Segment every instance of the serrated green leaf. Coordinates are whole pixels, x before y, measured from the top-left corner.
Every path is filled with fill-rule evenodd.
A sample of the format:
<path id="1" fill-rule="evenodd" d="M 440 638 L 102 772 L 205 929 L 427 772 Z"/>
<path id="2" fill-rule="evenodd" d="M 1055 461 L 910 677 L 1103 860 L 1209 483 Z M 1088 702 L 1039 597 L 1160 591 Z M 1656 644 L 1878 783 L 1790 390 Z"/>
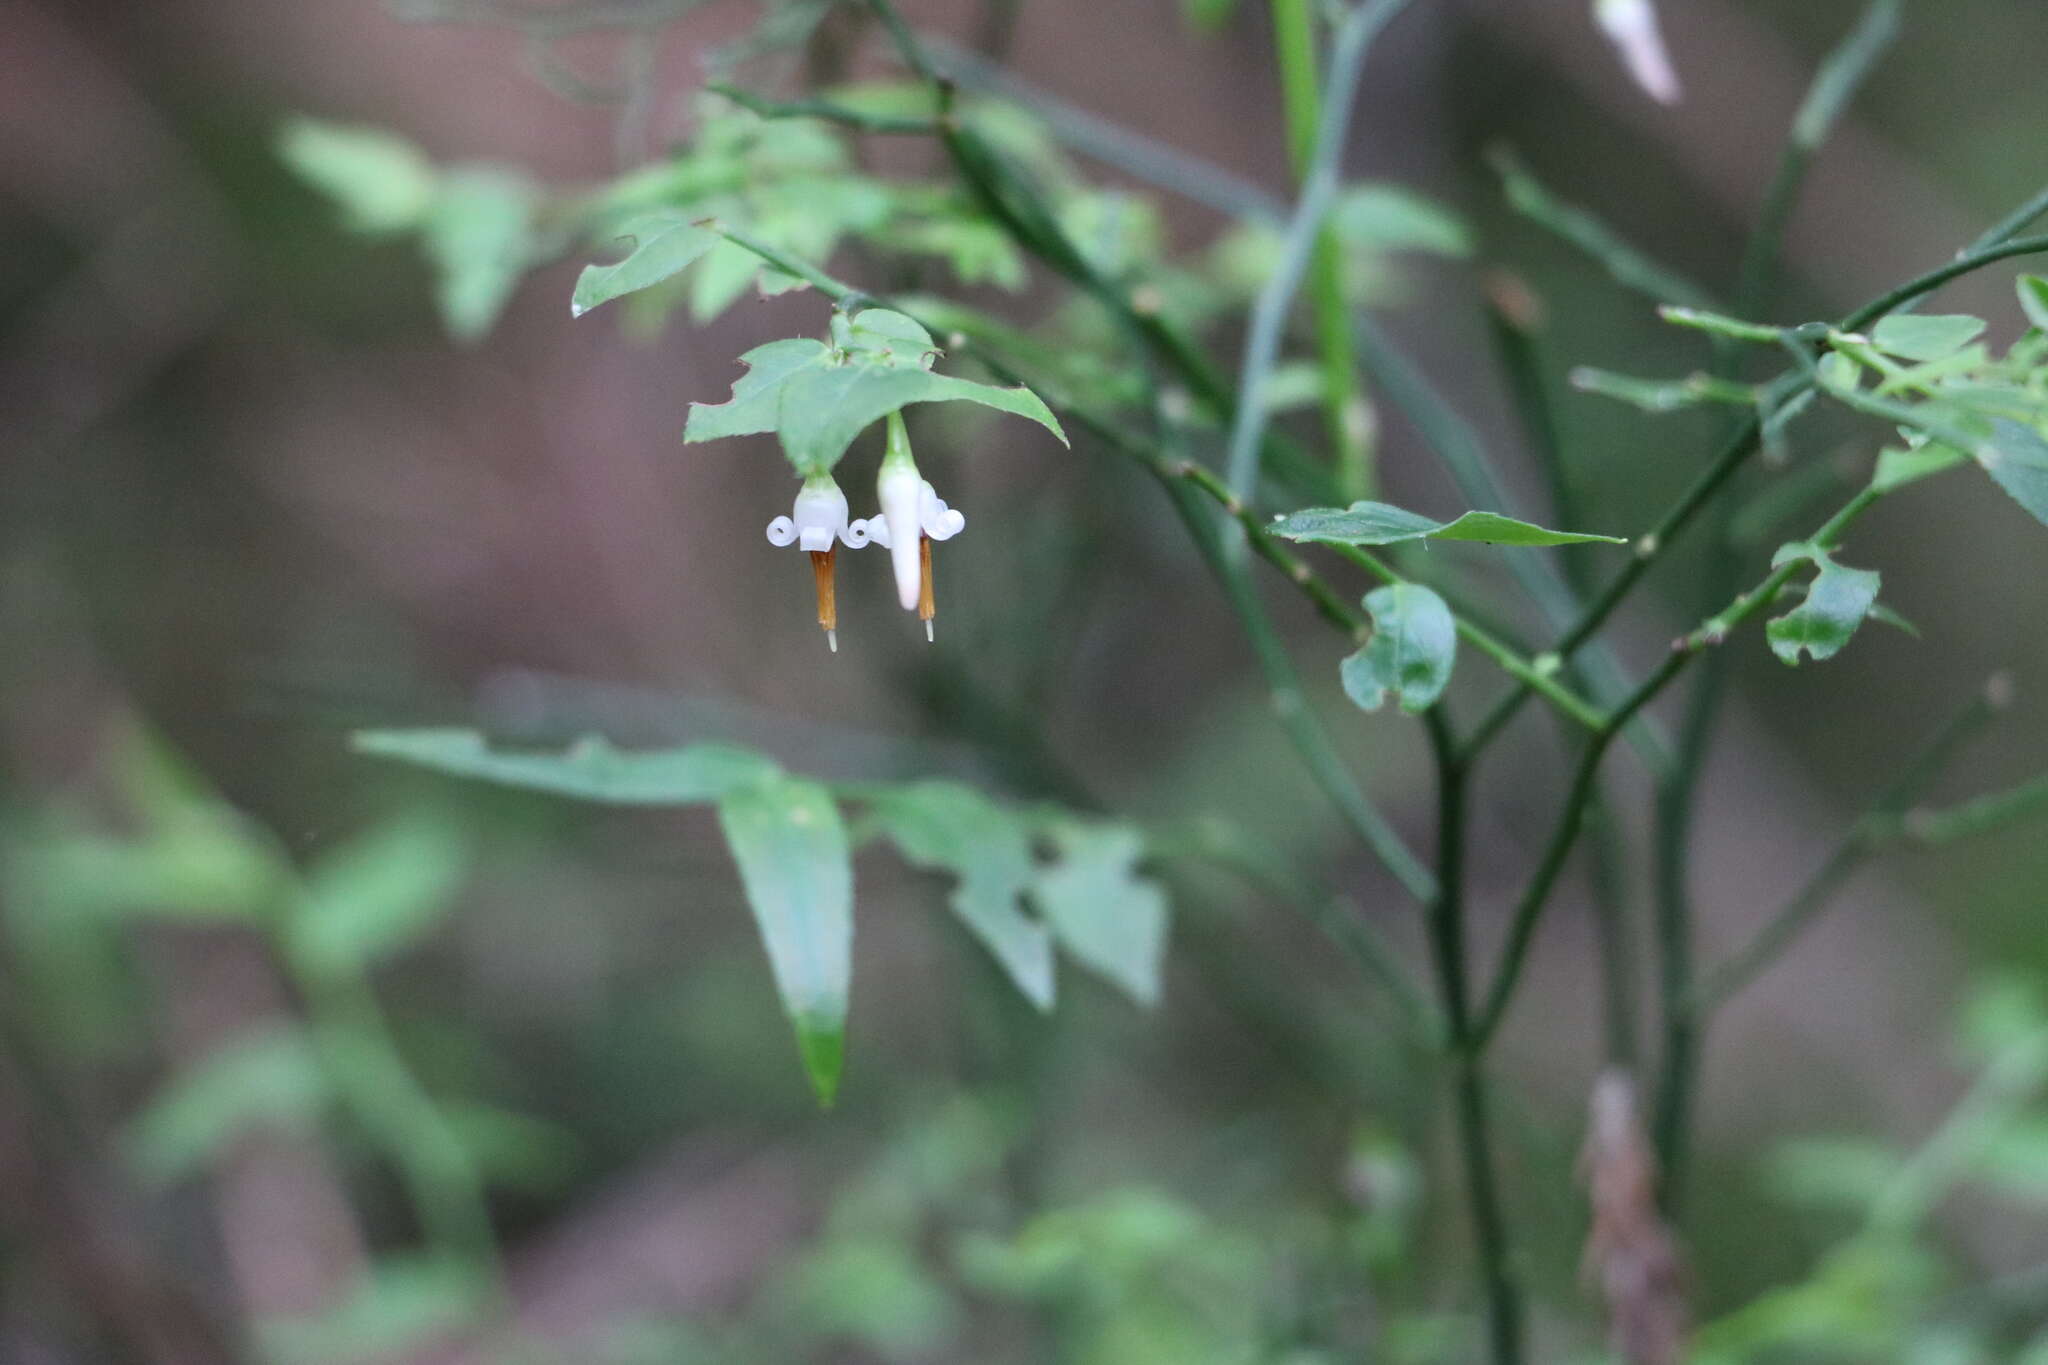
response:
<path id="1" fill-rule="evenodd" d="M 2006 418 L 1997 418 L 1992 421 L 1993 435 L 1989 442 L 1979 447 L 1977 458 L 1990 477 L 2010 496 L 2039 521 L 2048 524 L 2048 443 L 2033 429 Z"/>
<path id="2" fill-rule="evenodd" d="M 2016 281 L 2016 288 L 2021 306 L 2031 325 L 2048 333 L 2048 279 L 2033 274 L 2021 274 Z"/>
<path id="3" fill-rule="evenodd" d="M 1795 559 L 1811 560 L 1819 569 L 1802 603 L 1792 611 L 1767 623 L 1766 634 L 1771 649 L 1787 666 L 1797 666 L 1803 649 L 1817 662 L 1831 658 L 1842 649 L 1874 607 L 1880 587 L 1879 572 L 1851 569 L 1837 564 L 1826 551 L 1802 541 L 1782 546 L 1773 559 L 1774 568 Z"/>
<path id="4" fill-rule="evenodd" d="M 1555 531 L 1490 512 L 1467 512 L 1450 522 L 1441 522 L 1389 504 L 1369 501 L 1356 503 L 1347 509 L 1325 508 L 1306 509 L 1276 518 L 1272 533 L 1296 541 L 1375 546 L 1425 539 L 1472 541 L 1511 546 L 1550 546 L 1587 543 L 1626 543 L 1622 538 L 1595 534 Z"/>
<path id="5" fill-rule="evenodd" d="M 436 300 L 446 329 L 459 341 L 477 341 L 490 330 L 535 257 L 533 219 L 538 197 L 534 186 L 520 175 L 487 167 L 470 167 L 449 173 L 421 226 L 423 249 L 437 268 Z"/>
<path id="6" fill-rule="evenodd" d="M 776 432 L 791 463 L 805 475 L 833 467 L 860 432 L 890 413 L 915 403 L 965 401 L 1036 420 L 1064 443 L 1066 438 L 1051 410 L 1029 389 L 993 386 L 933 373 L 929 367 L 938 355 L 929 335 L 911 318 L 888 310 L 869 309 L 850 318 L 834 314 L 834 344 L 802 338 L 769 343 L 740 357 L 749 372 L 735 383 L 732 400 L 723 405 L 691 404 L 684 440 L 694 442 L 735 435 Z"/>
<path id="7" fill-rule="evenodd" d="M 337 202 L 350 229 L 367 233 L 391 233 L 416 228 L 435 200 L 438 178 L 435 169 L 423 153 L 409 141 L 380 129 L 336 125 L 303 118 L 289 121 L 278 131 L 277 153 L 294 172 Z"/>
<path id="8" fill-rule="evenodd" d="M 1051 936 L 1047 928 L 1024 912 L 1019 899 L 1034 877 L 1029 826 L 969 786 L 933 780 L 874 792 L 869 807 L 905 859 L 918 866 L 951 872 L 960 880 L 950 901 L 955 914 L 980 939 L 1020 991 L 1043 1011 L 1052 1008 L 1055 991 Z"/>
<path id="9" fill-rule="evenodd" d="M 1065 823 L 1052 829 L 1058 860 L 1035 874 L 1031 896 L 1060 945 L 1082 964 L 1122 989 L 1140 1004 L 1150 1006 L 1158 1001 L 1168 922 L 1167 898 L 1158 885 L 1134 872 L 1144 848 L 1139 833 L 1124 826 Z"/>
<path id="10" fill-rule="evenodd" d="M 851 967 L 852 878 L 849 842 L 835 802 L 826 787 L 802 779 L 774 778 L 735 790 L 719 801 L 719 818 L 765 946 L 784 1008 L 794 1027 L 803 1064 L 821 1104 L 832 1105 L 842 1070 Z"/>
<path id="11" fill-rule="evenodd" d="M 464 871 L 466 856 L 460 832 L 445 820 L 422 814 L 402 815 L 323 858 L 307 875 L 302 901 L 286 927 L 295 962 L 314 971 L 356 970 L 415 942 L 436 926 L 449 908 Z"/>
<path id="12" fill-rule="evenodd" d="M 1457 639 L 1455 621 L 1443 599 L 1430 588 L 1414 584 L 1397 584 L 1374 590 L 1363 601 L 1374 622 L 1373 634 L 1364 647 L 1341 662 L 1339 676 L 1347 696 L 1365 711 L 1378 710 L 1389 691 L 1395 694 L 1402 709 L 1413 714 L 1427 709 L 1438 700 L 1448 683 L 1454 665 Z"/>
<path id="13" fill-rule="evenodd" d="M 1341 192 L 1330 209 L 1329 224 L 1339 240 L 1351 246 L 1380 252 L 1419 251 L 1450 257 L 1467 257 L 1472 251 L 1471 234 L 1460 216 L 1425 196 L 1397 185 L 1384 183 L 1355 184 Z"/>
<path id="14" fill-rule="evenodd" d="M 593 736 L 559 752 L 524 752 L 493 749 L 477 731 L 458 728 L 358 731 L 351 740 L 357 752 L 403 761 L 458 776 L 603 803 L 633 805 L 683 805 L 715 801 L 736 789 L 775 776 L 780 770 L 769 758 L 751 751 L 717 745 L 696 745 L 674 750 L 622 751 Z"/>
<path id="15" fill-rule="evenodd" d="M 124 1140 L 127 1153 L 145 1179 L 166 1184 L 186 1177 L 222 1155 L 233 1141 L 256 1127 L 309 1128 L 330 1094 L 318 1054 L 307 1035 L 295 1029 L 279 1028 L 229 1042 L 176 1075 L 131 1125 Z"/>
<path id="16" fill-rule="evenodd" d="M 1880 350 L 1894 356 L 1917 361 L 1938 360 L 1962 349 L 1982 334 L 1987 326 L 1983 320 L 1968 315 L 1928 315 L 1899 313 L 1889 315 L 1878 321 L 1871 333 L 1872 342 Z"/>
<path id="17" fill-rule="evenodd" d="M 578 317 L 606 302 L 666 281 L 715 248 L 731 245 L 715 232 L 697 226 L 677 213 L 651 213 L 627 221 L 614 236 L 632 241 L 631 251 L 615 264 L 586 266 L 577 279 L 572 298 L 572 316 Z"/>

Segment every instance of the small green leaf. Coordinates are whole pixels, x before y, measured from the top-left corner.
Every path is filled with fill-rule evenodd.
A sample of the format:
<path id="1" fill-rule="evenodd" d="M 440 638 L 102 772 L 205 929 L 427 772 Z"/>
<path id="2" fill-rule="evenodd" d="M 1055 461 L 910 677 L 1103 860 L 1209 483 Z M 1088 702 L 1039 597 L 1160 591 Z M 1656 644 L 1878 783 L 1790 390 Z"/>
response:
<path id="1" fill-rule="evenodd" d="M 351 741 L 358 752 L 399 760 L 458 776 L 605 803 L 631 805 L 683 805 L 714 801 L 733 790 L 777 774 L 777 766 L 762 754 L 726 746 L 697 745 L 675 750 L 622 751 L 593 736 L 559 752 L 495 751 L 477 731 L 455 728 L 356 732 Z"/>
<path id="2" fill-rule="evenodd" d="M 450 173 L 421 226 L 423 247 L 438 271 L 436 297 L 446 330 L 459 341 L 477 341 L 489 331 L 535 257 L 533 221 L 538 195 L 530 182 L 515 174 L 486 167 L 473 167 Z"/>
<path id="3" fill-rule="evenodd" d="M 2021 306 L 2031 325 L 2048 333 L 2048 280 L 2036 275 L 2022 274 L 2016 279 L 2016 287 Z"/>
<path id="4" fill-rule="evenodd" d="M 1775 568 L 1798 558 L 1813 562 L 1819 569 L 1802 603 L 1794 610 L 1767 623 L 1766 634 L 1771 649 L 1786 665 L 1797 666 L 1803 649 L 1817 662 L 1830 658 L 1841 650 L 1872 610 L 1880 587 L 1880 575 L 1875 571 L 1850 569 L 1837 564 L 1826 551 L 1810 543 L 1798 542 L 1782 546 L 1772 560 Z"/>
<path id="5" fill-rule="evenodd" d="M 1442 522 L 1381 502 L 1358 502 L 1348 509 L 1314 508 L 1279 516 L 1271 528 L 1274 534 L 1297 541 L 1376 546 L 1425 539 L 1475 541 L 1508 546 L 1550 546 L 1586 543 L 1626 543 L 1622 538 L 1595 534 L 1553 531 L 1491 512 L 1467 512 L 1450 522 Z"/>
<path id="6" fill-rule="evenodd" d="M 769 956 L 779 993 L 795 1031 L 805 1068 L 821 1104 L 832 1105 L 842 1070 L 851 967 L 852 878 L 849 842 L 837 808 L 828 789 L 806 780 L 776 777 L 727 793 L 719 803 L 720 821 Z"/>
<path id="7" fill-rule="evenodd" d="M 1467 257 L 1472 251 L 1471 233 L 1458 215 L 1430 199 L 1398 185 L 1383 183 L 1356 184 L 1341 193 L 1331 207 L 1329 224 L 1339 239 L 1348 245 L 1381 252 L 1418 251 L 1450 257 Z"/>
<path id="8" fill-rule="evenodd" d="M 460 833 L 442 819 L 416 814 L 399 817 L 323 858 L 307 875 L 303 903 L 288 924 L 289 941 L 299 964 L 317 971 L 348 970 L 367 966 L 421 938 L 440 921 L 462 879 L 466 858 Z"/>
<path id="9" fill-rule="evenodd" d="M 578 277 L 572 297 L 572 316 L 578 317 L 608 301 L 650 287 L 670 279 L 713 248 L 728 244 L 717 233 L 698 227 L 680 214 L 657 212 L 631 219 L 614 235 L 634 243 L 629 254 L 615 264 L 586 266 Z"/>
<path id="10" fill-rule="evenodd" d="M 1985 470 L 2002 489 L 2039 521 L 2048 524 L 2048 445 L 2037 432 L 2021 423 L 1998 417 L 1992 421 L 1993 435 L 1989 442 L 1979 447 L 1977 458 Z"/>
<path id="11" fill-rule="evenodd" d="M 1862 380 L 1862 366 L 1852 357 L 1842 352 L 1830 351 L 1821 357 L 1817 367 L 1818 378 L 1821 386 L 1833 392 L 1850 392 L 1858 388 Z"/>
<path id="12" fill-rule="evenodd" d="M 1180 0 L 1183 17 L 1188 26 L 1200 33 L 1207 34 L 1221 30 L 1234 16 L 1237 6 L 1237 0 Z"/>
<path id="13" fill-rule="evenodd" d="M 1570 373 L 1569 380 L 1573 388 L 1629 404 L 1645 412 L 1662 414 L 1714 402 L 1753 408 L 1758 398 L 1757 391 L 1750 386 L 1715 379 L 1702 373 L 1673 381 L 1648 380 L 1581 366 Z"/>
<path id="14" fill-rule="evenodd" d="M 317 1052 L 304 1032 L 281 1027 L 229 1042 L 175 1076 L 131 1125 L 126 1137 L 127 1152 L 141 1173 L 153 1182 L 169 1183 L 189 1176 L 224 1153 L 229 1144 L 255 1127 L 307 1129 L 330 1095 Z"/>
<path id="15" fill-rule="evenodd" d="M 1887 493 L 1944 471 L 1964 462 L 1968 458 L 1948 445 L 1930 441 L 1907 449 L 1887 448 L 1880 453 L 1872 481 L 1874 490 Z"/>
<path id="16" fill-rule="evenodd" d="M 886 310 L 870 308 L 851 317 L 834 314 L 832 343 L 800 338 L 769 343 L 740 357 L 750 371 L 734 385 L 732 400 L 723 405 L 691 404 L 684 439 L 695 442 L 736 435 L 776 432 L 791 463 L 804 474 L 832 468 L 859 433 L 888 414 L 915 403 L 965 401 L 1036 420 L 1065 443 L 1060 424 L 1043 402 L 1027 389 L 993 386 L 933 373 L 930 368 L 938 353 L 929 335 L 912 318 Z"/>
<path id="17" fill-rule="evenodd" d="M 1083 965 L 1117 985 L 1141 1005 L 1154 1005 L 1159 998 L 1168 923 L 1167 897 L 1157 884 L 1134 873 L 1144 845 L 1137 832 L 1124 826 L 1063 823 L 1052 830 L 1059 858 L 1035 876 L 1031 895 L 1059 943 Z"/>
<path id="18" fill-rule="evenodd" d="M 1878 349 L 1895 356 L 1916 361 L 1930 361 L 1940 359 L 1960 350 L 1981 335 L 1987 327 L 1983 320 L 1965 315 L 1892 314 L 1880 320 L 1871 333 L 1872 342 Z"/>
<path id="19" fill-rule="evenodd" d="M 277 153 L 302 178 L 333 198 L 342 209 L 348 227 L 363 233 L 394 233 L 418 227 L 433 203 L 437 189 L 437 174 L 425 155 L 409 141 L 382 130 L 322 123 L 311 119 L 293 119 L 278 132 Z"/>
<path id="20" fill-rule="evenodd" d="M 1448 683 L 1454 665 L 1457 639 L 1454 617 L 1442 598 L 1430 588 L 1414 584 L 1399 584 L 1377 589 L 1363 600 L 1374 621 L 1374 632 L 1364 647 L 1341 662 L 1340 677 L 1347 696 L 1364 710 L 1378 710 L 1389 691 L 1395 693 L 1403 710 L 1414 714 L 1427 709 L 1439 699 Z"/>
<path id="21" fill-rule="evenodd" d="M 316 1316 L 267 1318 L 258 1325 L 264 1358 L 327 1365 L 397 1358 L 478 1320 L 493 1302 L 489 1277 L 479 1266 L 444 1254 L 386 1257 L 371 1266 L 340 1303 Z"/>
<path id="22" fill-rule="evenodd" d="M 1028 826 L 969 786 L 933 780 L 874 792 L 869 807 L 907 861 L 922 867 L 949 871 L 960 879 L 950 903 L 956 915 L 980 939 L 1020 991 L 1041 1010 L 1051 1009 L 1055 992 L 1051 937 L 1045 926 L 1023 912 L 1018 900 L 1035 876 Z"/>

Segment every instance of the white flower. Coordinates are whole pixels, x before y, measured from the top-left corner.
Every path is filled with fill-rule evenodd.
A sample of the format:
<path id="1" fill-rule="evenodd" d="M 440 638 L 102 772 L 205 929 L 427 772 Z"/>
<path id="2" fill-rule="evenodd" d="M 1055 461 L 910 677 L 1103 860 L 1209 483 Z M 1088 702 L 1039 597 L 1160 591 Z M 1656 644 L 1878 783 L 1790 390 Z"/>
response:
<path id="1" fill-rule="evenodd" d="M 1650 0 L 1596 0 L 1595 19 L 1617 48 L 1635 81 L 1655 99 L 1664 104 L 1677 103 L 1681 94 L 1680 83 L 1671 62 L 1659 29 L 1657 15 Z"/>
<path id="2" fill-rule="evenodd" d="M 812 558 L 820 627 L 826 631 L 829 648 L 836 653 L 836 622 L 835 541 L 857 549 L 869 543 L 869 521 L 848 521 L 848 502 L 843 492 L 829 474 L 816 474 L 806 480 L 795 499 L 791 515 L 774 517 L 765 530 L 768 541 L 778 547 L 799 544 Z"/>
<path id="3" fill-rule="evenodd" d="M 906 454 L 892 453 L 884 462 L 876 485 L 883 515 L 866 523 L 867 535 L 876 543 L 889 549 L 901 607 L 916 611 L 926 624 L 927 636 L 930 640 L 935 607 L 933 591 L 930 542 L 948 540 L 964 529 L 965 517 L 938 497 L 930 482 L 924 479 Z"/>

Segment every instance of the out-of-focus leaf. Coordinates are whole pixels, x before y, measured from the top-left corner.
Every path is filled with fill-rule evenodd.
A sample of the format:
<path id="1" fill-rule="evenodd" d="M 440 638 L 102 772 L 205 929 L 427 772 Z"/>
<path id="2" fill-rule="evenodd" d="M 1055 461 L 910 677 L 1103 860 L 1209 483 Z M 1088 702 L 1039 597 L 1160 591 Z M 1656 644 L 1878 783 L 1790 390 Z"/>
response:
<path id="1" fill-rule="evenodd" d="M 2016 279 L 2016 289 L 2022 309 L 2033 327 L 2048 333 L 2048 280 L 2036 275 L 2022 274 Z"/>
<path id="2" fill-rule="evenodd" d="M 485 1104 L 443 1101 L 440 1107 L 445 1123 L 484 1177 L 494 1185 L 538 1196 L 558 1192 L 578 1173 L 584 1154 L 574 1133 L 557 1124 Z"/>
<path id="3" fill-rule="evenodd" d="M 586 266 L 577 279 L 572 298 L 572 316 L 577 317 L 610 300 L 659 284 L 675 275 L 716 247 L 731 245 L 715 232 L 695 226 L 686 216 L 670 212 L 656 212 L 630 220 L 614 235 L 632 241 L 632 250 L 615 264 Z"/>
<path id="4" fill-rule="evenodd" d="M 1962 349 L 1982 334 L 1987 326 L 1983 320 L 1968 315 L 1935 315 L 1894 313 L 1878 321 L 1871 333 L 1873 345 L 1888 354 L 1915 361 L 1938 360 Z"/>
<path id="5" fill-rule="evenodd" d="M 280 1028 L 224 1044 L 208 1056 L 176 1075 L 131 1125 L 126 1138 L 127 1152 L 139 1171 L 149 1180 L 168 1183 L 191 1175 L 222 1154 L 232 1141 L 258 1127 L 309 1128 L 330 1094 L 317 1051 L 303 1032 Z"/>
<path id="6" fill-rule="evenodd" d="M 1221 30 L 1231 19 L 1237 10 L 1237 0 L 1182 0 L 1182 12 L 1185 22 L 1192 28 L 1201 33 L 1211 33 Z"/>
<path id="7" fill-rule="evenodd" d="M 1020 290 L 1027 281 L 1024 259 L 1011 237 L 994 222 L 980 217 L 955 216 L 886 224 L 873 233 L 875 241 L 893 250 L 939 256 L 947 260 L 959 282 L 969 285 L 988 283 L 1010 291 Z"/>
<path id="8" fill-rule="evenodd" d="M 929 368 L 938 354 L 931 338 L 914 320 L 889 310 L 868 309 L 851 317 L 834 313 L 832 343 L 802 338 L 769 343 L 740 357 L 750 371 L 734 384 L 732 399 L 723 405 L 691 404 L 684 440 L 694 442 L 735 435 L 776 432 L 791 463 L 805 475 L 832 468 L 860 432 L 889 413 L 916 402 L 967 401 L 1035 420 L 1066 442 L 1058 422 L 1046 405 L 1028 389 L 999 387 L 936 374 Z"/>
<path id="9" fill-rule="evenodd" d="M 1454 665 L 1457 639 L 1455 621 L 1449 608 L 1436 592 L 1418 584 L 1397 584 L 1374 590 L 1363 601 L 1374 622 L 1374 631 L 1365 646 L 1342 661 L 1339 678 L 1348 697 L 1365 711 L 1378 710 L 1391 690 L 1404 711 L 1417 714 L 1435 704 L 1447 685 Z"/>
<path id="10" fill-rule="evenodd" d="M 311 1365 L 389 1359 L 477 1321 L 489 1305 L 490 1287 L 486 1273 L 479 1266 L 442 1256 L 389 1257 L 374 1263 L 339 1306 L 317 1317 L 266 1320 L 260 1332 L 265 1358 L 307 1362 Z"/>
<path id="11" fill-rule="evenodd" d="M 1817 368 L 1819 382 L 1824 388 L 1837 392 L 1846 392 L 1856 390 L 1862 382 L 1863 368 L 1855 358 L 1842 352 L 1830 351 L 1820 359 Z"/>
<path id="12" fill-rule="evenodd" d="M 1774 567 L 1799 559 L 1812 561 L 1819 571 L 1808 589 L 1805 600 L 1794 610 L 1767 623 L 1766 634 L 1771 649 L 1783 663 L 1796 667 L 1804 650 L 1817 662 L 1833 657 L 1845 645 L 1871 611 L 1880 588 L 1880 575 L 1875 571 L 1851 569 L 1837 564 L 1826 551 L 1806 541 L 1783 545 L 1772 559 Z"/>
<path id="13" fill-rule="evenodd" d="M 1718 380 L 1704 374 L 1668 381 L 1642 379 L 1587 367 L 1572 370 L 1569 379 L 1573 388 L 1623 402 L 1649 413 L 1662 414 L 1712 402 L 1748 407 L 1757 403 L 1757 392 L 1750 386 Z"/>
<path id="14" fill-rule="evenodd" d="M 2007 418 L 1997 418 L 1992 421 L 1993 433 L 1991 440 L 1978 448 L 1977 458 L 1991 478 L 2010 496 L 2039 521 L 2048 524 L 2048 444 L 2031 428 Z"/>
<path id="15" fill-rule="evenodd" d="M 337 201 L 350 228 L 364 233 L 394 233 L 418 227 L 434 202 L 438 178 L 432 165 L 416 146 L 395 134 L 372 128 L 343 126 L 301 118 L 288 121 L 278 133 L 277 152 L 295 173 Z"/>
<path id="16" fill-rule="evenodd" d="M 1452 257 L 1468 257 L 1472 248 L 1470 232 L 1459 215 L 1424 196 L 1400 186 L 1382 183 L 1352 185 L 1342 192 L 1331 207 L 1329 222 L 1334 233 L 1347 245 L 1380 252 L 1417 251 Z"/>
<path id="17" fill-rule="evenodd" d="M 586 738 L 564 751 L 539 753 L 493 749 L 478 731 L 458 728 L 360 731 L 353 736 L 353 747 L 359 752 L 398 760 L 459 776 L 605 803 L 632 805 L 682 805 L 714 801 L 731 791 L 775 775 L 780 770 L 769 758 L 751 751 L 716 745 L 696 745 L 674 750 L 620 751 L 598 737 Z"/>
<path id="18" fill-rule="evenodd" d="M 533 260 L 535 250 L 532 227 L 537 195 L 532 183 L 515 173 L 487 167 L 471 167 L 449 172 L 421 227 L 423 247 L 438 271 L 436 297 L 445 326 L 458 341 L 475 341 L 487 334 Z"/>
<path id="19" fill-rule="evenodd" d="M 1158 884 L 1136 874 L 1135 867 L 1144 850 L 1138 833 L 1124 826 L 1066 823 L 1053 828 L 1058 860 L 1036 873 L 1031 896 L 1060 944 L 1081 963 L 1118 986 L 1142 1005 L 1158 1002 L 1168 921 L 1167 899 Z"/>
<path id="20" fill-rule="evenodd" d="M 1902 1163 L 1898 1154 L 1873 1141 L 1856 1138 L 1810 1138 L 1784 1143 L 1771 1157 L 1768 1173 L 1771 1186 L 1786 1199 L 1800 1203 L 1831 1206 L 1866 1212 L 1896 1176 Z"/>
<path id="21" fill-rule="evenodd" d="M 1553 531 L 1495 513 L 1478 511 L 1467 512 L 1450 522 L 1443 522 L 1385 503 L 1365 501 L 1353 504 L 1349 509 L 1313 508 L 1278 516 L 1270 529 L 1274 534 L 1297 541 L 1376 546 L 1425 539 L 1473 541 L 1510 546 L 1549 546 L 1589 543 L 1625 543 L 1623 538 L 1586 533 Z"/>
<path id="22" fill-rule="evenodd" d="M 327 856 L 308 873 L 300 906 L 288 924 L 288 937 L 297 962 L 317 971 L 353 970 L 404 948 L 431 930 L 448 910 L 463 873 L 466 856 L 460 831 L 444 820 L 420 813 L 401 816 Z"/>
<path id="23" fill-rule="evenodd" d="M 946 870 L 960 878 L 950 902 L 955 913 L 985 945 L 1020 991 L 1043 1011 L 1053 1004 L 1055 989 L 1051 937 L 1045 926 L 1022 911 L 1019 898 L 1035 875 L 1028 827 L 969 786 L 946 782 L 925 782 L 876 791 L 869 807 L 907 860 L 922 867 Z"/>
<path id="24" fill-rule="evenodd" d="M 849 843 L 837 807 L 826 788 L 800 779 L 775 777 L 728 793 L 719 803 L 720 820 L 767 951 L 784 1007 L 794 1027 L 803 1061 L 820 1102 L 830 1107 L 842 1072 L 851 965 L 852 881 Z"/>
<path id="25" fill-rule="evenodd" d="M 797 1323 L 826 1339 L 851 1339 L 887 1361 L 944 1356 L 940 1349 L 958 1331 L 960 1314 L 951 1295 L 919 1263 L 908 1247 L 889 1241 L 847 1238 L 828 1239 L 796 1260 L 774 1288 L 778 1319 Z"/>
<path id="26" fill-rule="evenodd" d="M 1938 442 L 1926 442 L 1908 449 L 1888 448 L 1880 453 L 1872 481 L 1873 487 L 1880 492 L 1889 492 L 1946 470 L 1964 462 L 1967 457 L 1952 447 Z"/>
<path id="27" fill-rule="evenodd" d="M 2037 1202 L 2048 1199 L 2048 1117 L 2035 1115 L 2006 1124 L 2000 1131 L 1987 1136 L 1974 1164 L 1977 1175 L 2003 1189 Z"/>

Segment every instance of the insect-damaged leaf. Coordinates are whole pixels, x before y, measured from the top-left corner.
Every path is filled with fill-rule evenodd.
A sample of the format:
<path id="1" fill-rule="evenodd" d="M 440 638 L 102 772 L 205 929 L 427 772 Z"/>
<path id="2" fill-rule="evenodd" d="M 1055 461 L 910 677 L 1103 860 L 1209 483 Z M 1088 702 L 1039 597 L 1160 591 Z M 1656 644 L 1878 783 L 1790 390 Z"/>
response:
<path id="1" fill-rule="evenodd" d="M 1405 712 L 1420 712 L 1437 702 L 1449 681 L 1455 660 L 1456 628 L 1452 613 L 1438 594 L 1422 585 L 1400 584 L 1377 589 L 1363 600 L 1375 623 L 1372 636 L 1364 647 L 1341 662 L 1340 676 L 1346 695 L 1364 710 L 1378 710 L 1391 690 Z"/>
<path id="2" fill-rule="evenodd" d="M 1880 588 L 1880 575 L 1875 571 L 1851 569 L 1837 564 L 1826 551 L 1806 541 L 1783 545 L 1774 557 L 1774 567 L 1798 559 L 1810 560 L 1819 568 L 1803 602 L 1794 610 L 1767 623 L 1766 634 L 1771 649 L 1786 665 L 1797 666 L 1803 649 L 1817 662 L 1838 654 L 1872 610 Z"/>

